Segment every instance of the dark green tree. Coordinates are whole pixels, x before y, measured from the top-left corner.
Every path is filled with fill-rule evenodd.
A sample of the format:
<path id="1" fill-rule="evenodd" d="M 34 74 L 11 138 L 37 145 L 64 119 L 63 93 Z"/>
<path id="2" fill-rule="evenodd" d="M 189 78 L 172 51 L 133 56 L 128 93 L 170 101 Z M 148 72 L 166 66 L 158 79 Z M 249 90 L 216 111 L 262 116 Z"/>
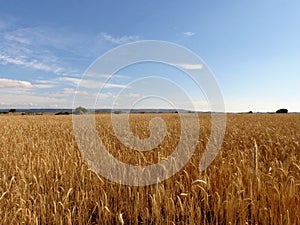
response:
<path id="1" fill-rule="evenodd" d="M 9 112 L 11 113 L 15 113 L 16 111 L 16 109 L 10 109 Z"/>
<path id="2" fill-rule="evenodd" d="M 74 112 L 74 114 L 84 114 L 88 113 L 88 110 L 85 108 L 81 106 L 80 106 L 76 108 Z"/>
<path id="3" fill-rule="evenodd" d="M 277 113 L 288 113 L 288 109 L 280 109 L 275 112 Z"/>

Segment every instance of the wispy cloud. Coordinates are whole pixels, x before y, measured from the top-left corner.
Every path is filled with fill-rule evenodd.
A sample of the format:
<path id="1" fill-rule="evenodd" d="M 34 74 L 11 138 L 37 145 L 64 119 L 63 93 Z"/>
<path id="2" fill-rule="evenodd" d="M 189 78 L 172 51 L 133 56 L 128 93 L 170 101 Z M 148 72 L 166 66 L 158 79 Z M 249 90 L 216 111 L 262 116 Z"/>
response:
<path id="1" fill-rule="evenodd" d="M 188 37 L 196 35 L 195 34 L 195 33 L 188 31 L 186 32 L 183 33 L 183 34 Z"/>
<path id="2" fill-rule="evenodd" d="M 139 40 L 139 36 L 134 36 L 130 35 L 128 36 L 126 35 L 118 37 L 113 37 L 112 35 L 105 33 L 101 33 L 101 37 L 106 41 L 108 41 L 115 44 L 122 44 L 127 43 L 132 41 L 136 41 Z"/>
<path id="3" fill-rule="evenodd" d="M 64 104 L 65 100 L 66 99 L 49 97 L 44 96 L 40 96 L 29 94 L 16 95 L 14 94 L 3 94 L 5 95 L 0 95 L 0 102 L 1 102 L 0 106 L 3 108 L 15 107 L 20 108 L 44 107 L 48 107 L 51 105 Z"/>
<path id="4" fill-rule="evenodd" d="M 110 98 L 115 98 L 115 95 L 111 92 L 102 92 L 98 94 L 97 97 L 98 100 L 102 100 Z"/>
<path id="5" fill-rule="evenodd" d="M 80 74 L 83 69 L 77 67 L 78 61 L 84 62 L 87 60 L 91 60 L 90 62 L 102 52 L 106 50 L 110 47 L 109 43 L 116 44 L 123 44 L 131 41 L 135 41 L 139 39 L 139 36 L 135 35 L 125 35 L 116 37 L 108 33 L 99 33 L 99 35 L 92 36 L 85 34 L 73 32 L 64 29 L 45 27 L 21 27 L 16 24 L 5 22 L 0 17 L 0 41 L 1 45 L 0 58 L 0 63 L 4 64 L 7 63 L 48 72 L 52 72 L 58 75 L 69 75 Z M 75 60 L 77 64 L 74 63 Z"/>
<path id="6" fill-rule="evenodd" d="M 31 40 L 29 38 L 23 37 L 18 36 L 10 34 L 11 33 L 5 33 L 4 35 L 4 39 L 6 39 L 6 40 L 11 42 L 12 41 L 17 42 L 23 44 L 27 44 L 25 45 L 31 44 Z"/>
<path id="7" fill-rule="evenodd" d="M 130 88 L 130 86 L 128 85 L 117 84 L 111 83 L 105 83 L 104 88 L 119 88 L 123 89 L 124 88 Z"/>
<path id="8" fill-rule="evenodd" d="M 33 69 L 40 70 L 48 72 L 53 72 L 58 74 L 64 70 L 60 67 L 55 65 L 48 65 L 38 61 L 35 59 L 28 60 L 26 56 L 14 58 L 0 53 L 0 62 L 3 64 L 8 64 L 6 63 L 22 66 Z"/>
<path id="9" fill-rule="evenodd" d="M 64 88 L 63 93 L 63 94 L 68 95 L 73 95 L 77 94 L 84 95 L 88 95 L 88 92 L 84 91 L 76 91 L 75 89 L 71 88 Z"/>
<path id="10" fill-rule="evenodd" d="M 0 88 L 18 88 L 29 89 L 34 88 L 34 85 L 31 85 L 33 84 L 27 81 L 16 80 L 0 78 Z"/>
<path id="11" fill-rule="evenodd" d="M 62 81 L 66 82 L 72 85 L 73 86 L 78 86 L 79 82 L 80 84 L 81 79 L 72 77 L 60 77 L 59 80 Z"/>
<path id="12" fill-rule="evenodd" d="M 58 84 L 58 81 L 55 79 L 47 79 L 49 80 L 46 79 L 42 80 L 44 79 L 42 79 L 35 80 L 35 83 L 40 84 L 50 85 L 54 85 Z"/>
<path id="13" fill-rule="evenodd" d="M 53 73 L 59 75 L 71 74 L 78 73 L 78 69 L 74 68 L 65 58 L 65 54 L 72 55 L 72 46 L 68 45 L 78 46 L 75 43 L 59 35 L 59 31 L 57 35 L 49 29 L 37 27 L 16 28 L 16 25 L 0 30 L 0 40 L 1 44 L 0 59 L 0 64 L 13 64 L 17 66 L 25 67 L 34 70 L 39 70 Z M 65 52 L 62 56 L 61 52 Z"/>
<path id="14" fill-rule="evenodd" d="M 47 82 L 43 83 L 36 82 L 38 83 L 33 83 L 28 81 L 12 79 L 0 78 L 0 88 L 7 89 L 19 89 L 17 90 L 26 89 L 45 89 L 52 88 L 56 86 L 55 84 L 50 82 L 46 83 Z"/>
<path id="15" fill-rule="evenodd" d="M 90 94 L 96 95 L 99 89 L 104 85 L 105 91 L 112 89 L 128 88 L 128 86 L 121 84 L 127 76 L 118 75 L 114 75 L 106 84 L 98 82 L 97 77 L 100 81 L 110 77 L 109 75 L 101 75 L 97 76 L 92 80 L 84 80 L 78 79 L 85 68 L 94 58 L 114 45 L 138 40 L 140 36 L 132 35 L 127 35 L 116 37 L 107 33 L 98 33 L 98 35 L 92 36 L 57 28 L 43 27 L 26 27 L 18 25 L 16 20 L 9 22 L 0 18 L 0 65 L 4 72 L 11 73 L 11 67 L 20 74 L 24 74 L 24 78 L 9 76 L 10 79 L 6 78 L 0 78 L 0 101 L 7 106 L 12 105 L 23 107 L 59 105 L 70 105 L 72 95 L 77 94 L 85 98 L 91 98 Z M 76 86 L 80 83 L 84 90 L 76 91 Z M 104 98 L 114 98 L 109 94 L 105 94 Z M 117 81 L 113 80 L 118 77 Z"/>
<path id="16" fill-rule="evenodd" d="M 193 70 L 198 70 L 203 68 L 203 65 L 201 64 L 188 64 L 184 63 L 182 64 L 177 64 L 175 65 L 184 68 L 182 69 Z"/>
<path id="17" fill-rule="evenodd" d="M 47 89 L 54 88 L 57 86 L 53 84 L 34 84 L 34 87 L 40 89 Z"/>
<path id="18" fill-rule="evenodd" d="M 82 79 L 71 77 L 60 77 L 60 81 L 64 81 L 68 82 L 73 86 L 78 86 L 80 83 L 80 87 L 82 87 L 88 89 L 98 89 L 102 87 L 105 88 L 129 88 L 129 86 L 127 85 L 112 83 L 103 83 L 96 80 L 90 80 Z"/>

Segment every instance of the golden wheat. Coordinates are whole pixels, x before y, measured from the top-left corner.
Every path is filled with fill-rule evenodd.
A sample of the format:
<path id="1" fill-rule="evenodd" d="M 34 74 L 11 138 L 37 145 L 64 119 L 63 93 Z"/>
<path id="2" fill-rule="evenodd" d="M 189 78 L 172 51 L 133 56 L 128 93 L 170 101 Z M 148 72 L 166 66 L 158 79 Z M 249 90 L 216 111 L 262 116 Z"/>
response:
<path id="1" fill-rule="evenodd" d="M 1 115 L 0 120 L 0 224 L 173 224 L 300 224 L 300 115 L 228 115 L 226 135 L 219 154 L 207 170 L 199 173 L 198 166 L 210 133 L 210 115 L 200 115 L 201 132 L 196 150 L 188 164 L 173 177 L 159 184 L 142 187 L 131 187 L 114 183 L 93 172 L 82 158 L 75 141 L 72 128 L 72 117 L 48 115 L 39 116 Z M 148 121 L 155 116 L 160 116 L 165 120 L 168 130 L 163 142 L 155 149 L 147 152 L 129 151 L 114 135 L 109 114 L 96 115 L 98 133 L 110 153 L 121 161 L 135 165 L 150 165 L 168 157 L 176 147 L 180 138 L 180 121 L 177 114 L 167 114 L 157 115 L 147 114 L 131 115 L 130 122 L 133 133 L 141 138 L 149 137 Z"/>

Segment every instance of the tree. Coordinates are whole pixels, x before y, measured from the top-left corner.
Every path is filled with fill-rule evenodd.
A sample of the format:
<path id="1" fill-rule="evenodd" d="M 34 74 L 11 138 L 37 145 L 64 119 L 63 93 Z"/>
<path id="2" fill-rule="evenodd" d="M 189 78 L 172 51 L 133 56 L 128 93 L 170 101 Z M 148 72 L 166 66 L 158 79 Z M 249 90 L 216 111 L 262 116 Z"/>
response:
<path id="1" fill-rule="evenodd" d="M 15 113 L 16 111 L 16 109 L 10 109 L 9 112 L 11 113 Z"/>
<path id="2" fill-rule="evenodd" d="M 76 114 L 84 114 L 88 113 L 88 110 L 85 108 L 81 106 L 80 106 L 78 107 L 77 107 L 73 113 Z"/>
<path id="3" fill-rule="evenodd" d="M 280 109 L 275 112 L 277 113 L 288 113 L 288 109 Z"/>

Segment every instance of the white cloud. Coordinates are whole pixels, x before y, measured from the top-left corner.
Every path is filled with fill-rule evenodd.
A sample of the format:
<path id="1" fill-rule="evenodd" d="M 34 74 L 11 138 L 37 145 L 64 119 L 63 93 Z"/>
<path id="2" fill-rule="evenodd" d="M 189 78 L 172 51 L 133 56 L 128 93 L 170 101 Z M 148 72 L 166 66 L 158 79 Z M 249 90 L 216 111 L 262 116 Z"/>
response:
<path id="1" fill-rule="evenodd" d="M 36 80 L 37 83 L 42 84 L 56 84 L 58 83 L 54 80 L 43 80 L 39 79 L 41 80 Z"/>
<path id="2" fill-rule="evenodd" d="M 17 36 L 7 33 L 5 35 L 4 33 L 4 38 L 8 41 L 13 41 L 18 42 L 22 44 L 31 44 L 31 40 L 28 38 Z"/>
<path id="3" fill-rule="evenodd" d="M 35 84 L 34 87 L 40 89 L 46 89 L 53 88 L 57 85 L 49 84 Z"/>
<path id="4" fill-rule="evenodd" d="M 127 36 L 127 35 L 119 37 L 113 37 L 112 35 L 105 33 L 101 33 L 101 37 L 105 40 L 111 42 L 115 44 L 122 44 L 133 41 L 137 41 L 139 38 L 139 36 Z"/>
<path id="5" fill-rule="evenodd" d="M 0 32 L 1 51 L 0 52 L 0 64 L 13 64 L 24 67 L 30 68 L 36 70 L 40 70 L 54 73 L 58 75 L 69 75 L 79 72 L 73 68 L 67 63 L 68 59 L 60 55 L 59 51 L 65 51 L 74 56 L 74 50 L 79 46 L 84 47 L 78 43 L 83 41 L 81 40 L 74 39 L 74 35 L 70 34 L 64 30 L 64 32 L 42 27 L 31 27 L 15 28 L 19 26 L 12 24 L 8 26 L 6 23 L 7 28 Z M 82 53 L 79 57 L 82 57 Z M 78 53 L 76 57 L 78 58 Z"/>
<path id="6" fill-rule="evenodd" d="M 195 33 L 188 31 L 189 32 L 184 32 L 183 34 L 188 37 L 195 35 Z"/>
<path id="7" fill-rule="evenodd" d="M 38 83 L 34 84 L 28 81 L 18 80 L 12 79 L 0 78 L 0 88 L 4 88 L 6 89 L 5 92 L 8 93 L 8 92 L 7 88 L 14 89 L 14 92 L 16 91 L 15 89 L 19 89 L 17 90 L 21 91 L 21 89 L 46 89 L 55 87 L 56 85 L 50 81 L 47 84 L 46 82 L 44 83 L 36 82 Z"/>
<path id="8" fill-rule="evenodd" d="M 102 100 L 110 98 L 114 98 L 115 97 L 113 93 L 111 92 L 102 92 L 98 94 L 97 97 L 98 100 Z"/>
<path id="9" fill-rule="evenodd" d="M 129 88 L 131 87 L 127 85 L 117 84 L 109 83 L 105 83 L 103 88 L 121 88 L 121 89 L 125 88 Z M 100 85 L 100 86 L 101 87 L 103 84 Z"/>
<path id="10" fill-rule="evenodd" d="M 70 83 L 74 86 L 78 86 L 80 83 L 80 87 L 86 88 L 89 89 L 98 89 L 102 87 L 103 85 L 103 88 L 129 88 L 129 86 L 120 84 L 110 83 L 105 83 L 105 84 L 96 80 L 89 80 L 76 78 L 70 77 L 60 77 L 61 82 L 62 81 L 66 81 Z"/>
<path id="11" fill-rule="evenodd" d="M 130 98 L 140 98 L 141 96 L 141 94 L 139 93 L 129 93 L 127 96 Z"/>
<path id="12" fill-rule="evenodd" d="M 115 44 L 121 44 L 138 40 L 140 37 L 133 35 L 126 35 L 118 37 L 115 37 L 107 33 L 101 33 L 95 36 L 90 36 L 85 34 L 73 32 L 64 29 L 44 27 L 21 27 L 14 23 L 9 23 L 6 21 L 0 19 L 0 41 L 1 45 L 0 58 L 0 64 L 13 64 L 29 68 L 48 72 L 52 72 L 58 75 L 65 76 L 80 74 L 77 69 L 73 67 L 70 61 L 94 58 L 109 47 L 108 42 Z M 67 57 L 61 55 L 62 51 L 66 53 Z"/>
<path id="13" fill-rule="evenodd" d="M 203 68 L 203 65 L 201 64 L 177 64 L 175 65 L 184 68 L 182 69 L 193 70 L 198 70 Z"/>
<path id="14" fill-rule="evenodd" d="M 34 59 L 30 60 L 27 60 L 26 57 L 18 57 L 14 58 L 0 53 L 0 63 L 2 60 L 2 64 L 6 64 L 8 63 L 16 65 L 23 66 L 28 68 L 40 70 L 48 72 L 60 73 L 63 69 L 55 65 L 48 65 L 38 61 Z"/>
<path id="15" fill-rule="evenodd" d="M 142 96 L 138 93 L 128 93 L 119 95 L 115 94 L 114 94 L 111 92 L 101 92 L 98 96 L 99 99 L 116 98 L 129 99 L 136 99 L 141 97 Z"/>
<path id="16" fill-rule="evenodd" d="M 78 85 L 81 80 L 82 79 L 70 77 L 60 77 L 59 80 L 61 81 L 65 81 L 72 84 L 74 86 L 78 86 Z"/>
<path id="17" fill-rule="evenodd" d="M 88 95 L 88 92 L 84 91 L 76 91 L 75 89 L 71 88 L 64 88 L 63 94 L 69 95 L 73 95 L 77 94 L 78 96 L 78 94 L 83 95 Z"/>
<path id="18" fill-rule="evenodd" d="M 35 80 L 34 83 L 34 87 L 42 89 L 54 88 L 58 85 L 58 81 L 54 79 L 55 80 L 51 79 L 53 80 Z"/>
<path id="19" fill-rule="evenodd" d="M 10 79 L 0 78 L 0 88 L 18 88 L 29 89 L 34 88 L 34 84 L 33 86 L 30 82 L 27 81 L 15 80 Z"/>
<path id="20" fill-rule="evenodd" d="M 3 94 L 5 95 L 0 95 L 0 100 L 2 109 L 3 108 L 14 107 L 23 108 L 42 107 L 47 107 L 50 105 L 48 104 L 53 104 L 64 103 L 66 99 L 41 96 L 40 96 L 29 94 L 15 95 L 17 94 Z"/>

